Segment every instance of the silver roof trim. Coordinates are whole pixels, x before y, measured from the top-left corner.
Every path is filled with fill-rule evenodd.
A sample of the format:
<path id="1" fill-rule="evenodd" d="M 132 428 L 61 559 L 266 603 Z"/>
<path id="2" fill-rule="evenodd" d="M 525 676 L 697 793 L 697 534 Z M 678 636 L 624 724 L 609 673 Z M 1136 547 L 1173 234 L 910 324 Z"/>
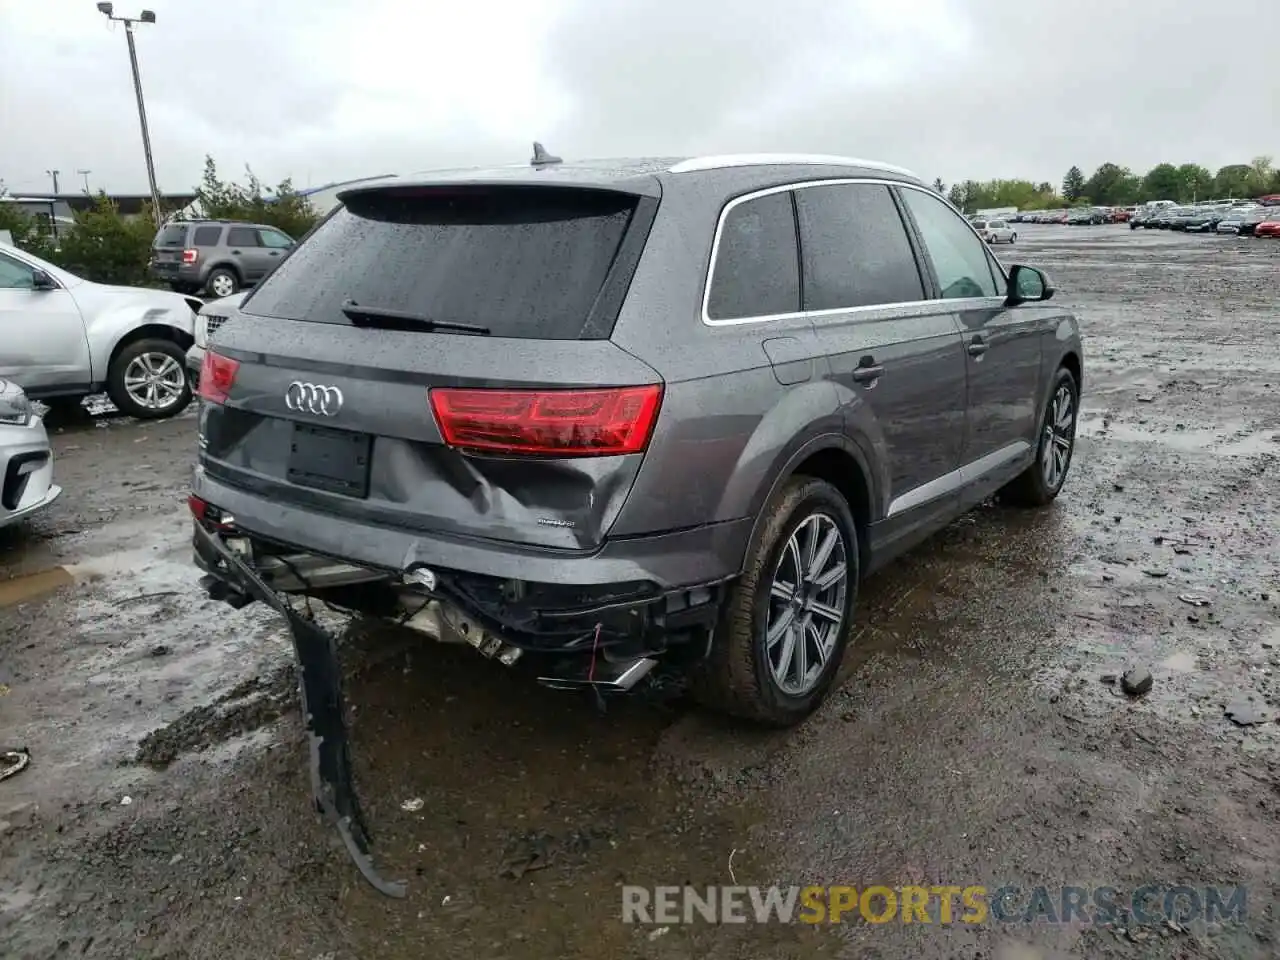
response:
<path id="1" fill-rule="evenodd" d="M 902 167 L 871 160 L 830 155 L 809 154 L 759 153 L 704 156 L 684 160 L 671 167 L 668 172 L 674 174 L 740 166 L 775 165 L 830 165 L 865 168 L 894 173 L 919 179 L 914 172 Z"/>

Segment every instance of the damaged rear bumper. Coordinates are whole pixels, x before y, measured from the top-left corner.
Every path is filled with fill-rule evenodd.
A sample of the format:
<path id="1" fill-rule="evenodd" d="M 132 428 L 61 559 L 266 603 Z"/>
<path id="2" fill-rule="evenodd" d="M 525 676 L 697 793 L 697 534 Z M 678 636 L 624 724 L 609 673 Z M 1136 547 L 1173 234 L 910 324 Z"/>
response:
<path id="1" fill-rule="evenodd" d="M 336 606 L 396 622 L 442 641 L 463 643 L 511 668 L 531 670 L 534 680 L 549 687 L 589 690 L 598 695 L 629 692 L 661 662 L 688 662 L 706 655 L 726 580 L 667 590 L 650 581 L 571 585 L 510 580 L 417 564 L 396 570 L 358 564 L 285 543 L 248 529 L 237 515 L 192 496 L 195 562 L 207 573 L 201 583 L 210 596 L 238 607 L 257 600 L 277 611 L 288 623 L 298 664 L 305 725 L 309 735 L 312 782 L 317 807 L 333 822 L 361 873 L 383 894 L 403 897 L 405 886 L 382 879 L 370 859 L 369 835 L 353 785 L 336 638 L 290 606 L 289 593 L 319 598 Z"/>
<path id="2" fill-rule="evenodd" d="M 405 884 L 386 880 L 377 871 L 370 856 L 370 837 L 354 786 L 344 714 L 340 668 L 334 636 L 294 611 L 282 596 L 265 583 L 253 569 L 224 544 L 220 536 L 195 523 L 195 535 L 201 556 L 219 558 L 219 578 L 248 598 L 261 601 L 282 615 L 289 626 L 297 661 L 303 715 L 310 742 L 310 764 L 314 802 L 337 829 L 349 855 L 365 878 L 379 891 L 391 897 L 405 897 L 407 890 Z"/>

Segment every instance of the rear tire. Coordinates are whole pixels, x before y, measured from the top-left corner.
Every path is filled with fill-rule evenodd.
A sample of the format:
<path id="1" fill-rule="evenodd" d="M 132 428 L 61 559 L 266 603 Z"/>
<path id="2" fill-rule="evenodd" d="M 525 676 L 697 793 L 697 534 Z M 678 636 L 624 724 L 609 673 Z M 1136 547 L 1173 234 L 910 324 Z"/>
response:
<path id="1" fill-rule="evenodd" d="M 109 368 L 107 380 L 107 392 L 114 405 L 123 413 L 141 419 L 159 419 L 173 416 L 183 411 L 192 400 L 191 378 L 186 366 L 185 352 L 176 342 L 157 338 L 147 338 L 130 343 L 122 349 Z"/>
<path id="2" fill-rule="evenodd" d="M 826 698 L 837 675 L 848 643 L 858 585 L 858 533 L 849 505 L 837 489 L 825 481 L 804 476 L 792 477 L 764 510 L 759 535 L 748 553 L 743 573 L 726 597 L 708 658 L 695 668 L 690 691 L 705 705 L 739 718 L 775 727 L 794 726 L 814 711 Z"/>
<path id="3" fill-rule="evenodd" d="M 223 267 L 219 267 L 210 272 L 205 284 L 206 292 L 212 297 L 221 298 L 233 295 L 239 291 L 241 287 L 240 279 L 233 270 Z"/>
<path id="4" fill-rule="evenodd" d="M 1053 382 L 1039 426 L 1035 460 L 1024 471 L 1000 491 L 1001 502 L 1024 507 L 1046 507 L 1056 498 L 1065 482 L 1073 456 L 1079 405 L 1079 391 L 1074 375 L 1064 367 L 1060 367 Z"/>
<path id="5" fill-rule="evenodd" d="M 1009 241 L 1011 245 L 1016 244 L 1017 235 L 1015 231 L 1011 236 Z"/>

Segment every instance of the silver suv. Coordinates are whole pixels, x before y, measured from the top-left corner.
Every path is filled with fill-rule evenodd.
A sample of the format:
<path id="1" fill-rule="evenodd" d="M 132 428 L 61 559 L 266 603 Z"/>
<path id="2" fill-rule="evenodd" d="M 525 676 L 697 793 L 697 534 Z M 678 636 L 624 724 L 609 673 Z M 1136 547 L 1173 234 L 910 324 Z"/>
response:
<path id="1" fill-rule="evenodd" d="M 321 804 L 364 847 L 347 765 L 333 639 L 287 601 L 301 593 L 363 616 L 393 619 L 436 639 L 462 643 L 547 685 L 624 691 L 655 668 L 678 669 L 701 699 L 737 716 L 778 726 L 798 723 L 828 695 L 852 632 L 860 580 L 987 497 L 1044 507 L 1060 493 L 1073 453 L 1084 356 L 1075 317 L 1049 302 L 1055 290 L 1036 268 L 1002 265 L 964 217 L 907 170 L 868 161 L 803 155 L 569 164 L 536 159 L 531 166 L 427 177 L 345 192 L 342 205 L 223 324 L 202 368 L 199 455 L 192 488 L 196 553 L 208 592 L 237 604 L 260 599 L 287 617 L 300 661 Z"/>
<path id="2" fill-rule="evenodd" d="M 199 220 L 168 223 L 159 229 L 153 242 L 149 271 L 152 278 L 168 283 L 175 292 L 194 294 L 203 291 L 214 297 L 226 297 L 261 280 L 295 244 L 295 240 L 275 227 L 234 221 Z"/>

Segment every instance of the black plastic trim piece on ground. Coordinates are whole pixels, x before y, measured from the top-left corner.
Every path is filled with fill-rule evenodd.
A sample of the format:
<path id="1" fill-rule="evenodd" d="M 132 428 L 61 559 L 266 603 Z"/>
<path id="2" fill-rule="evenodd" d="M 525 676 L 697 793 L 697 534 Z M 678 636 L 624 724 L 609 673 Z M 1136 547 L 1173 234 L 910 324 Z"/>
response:
<path id="1" fill-rule="evenodd" d="M 260 600 L 285 617 L 290 629 L 298 666 L 304 722 L 310 738 L 310 764 L 313 794 L 317 806 L 336 827 L 349 855 L 366 880 L 382 894 L 401 899 L 408 893 L 405 883 L 389 881 L 379 875 L 370 856 L 370 837 L 355 789 L 344 716 L 340 666 L 334 636 L 297 613 L 249 567 L 197 521 L 195 527 L 197 542 L 216 553 L 225 563 L 227 579 L 235 581 L 244 594 Z"/>

